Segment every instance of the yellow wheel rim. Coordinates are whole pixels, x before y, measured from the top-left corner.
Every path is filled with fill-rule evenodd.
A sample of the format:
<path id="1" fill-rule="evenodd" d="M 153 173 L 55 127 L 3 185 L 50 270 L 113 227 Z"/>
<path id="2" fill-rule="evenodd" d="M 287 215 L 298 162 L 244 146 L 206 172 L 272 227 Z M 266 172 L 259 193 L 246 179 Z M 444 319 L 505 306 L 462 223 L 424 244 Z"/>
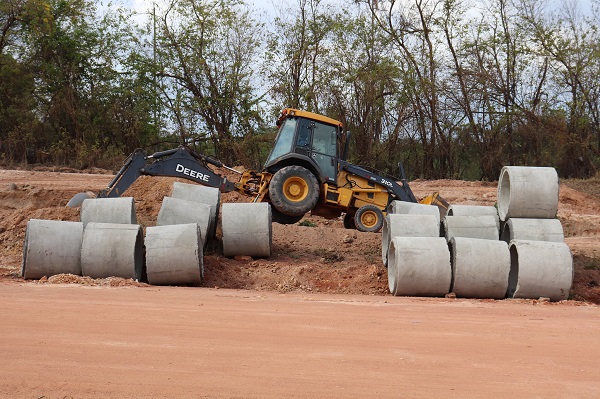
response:
<path id="1" fill-rule="evenodd" d="M 372 211 L 365 211 L 365 212 L 361 214 L 360 218 L 361 224 L 367 228 L 371 228 L 375 226 L 378 222 L 378 216 L 376 212 Z"/>
<path id="2" fill-rule="evenodd" d="M 305 180 L 299 177 L 291 177 L 286 179 L 283 185 L 283 193 L 286 199 L 293 202 L 299 202 L 303 200 L 307 197 L 308 193 L 308 185 Z"/>

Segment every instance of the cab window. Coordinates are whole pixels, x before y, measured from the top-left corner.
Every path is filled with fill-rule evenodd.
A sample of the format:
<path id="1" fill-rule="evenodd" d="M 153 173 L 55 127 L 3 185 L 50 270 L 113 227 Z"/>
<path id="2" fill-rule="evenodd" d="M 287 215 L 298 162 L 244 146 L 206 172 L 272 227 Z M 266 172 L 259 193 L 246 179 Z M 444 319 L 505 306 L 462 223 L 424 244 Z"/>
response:
<path id="1" fill-rule="evenodd" d="M 269 157 L 266 162 L 267 164 L 272 161 L 290 152 L 292 147 L 295 132 L 297 123 L 297 119 L 293 118 L 288 118 L 281 127 L 276 138 L 274 146 Z"/>
<path id="2" fill-rule="evenodd" d="M 331 156 L 336 156 L 336 136 L 337 130 L 335 126 L 325 124 L 317 122 L 314 122 L 314 129 L 312 146 L 312 150 L 315 152 Z"/>

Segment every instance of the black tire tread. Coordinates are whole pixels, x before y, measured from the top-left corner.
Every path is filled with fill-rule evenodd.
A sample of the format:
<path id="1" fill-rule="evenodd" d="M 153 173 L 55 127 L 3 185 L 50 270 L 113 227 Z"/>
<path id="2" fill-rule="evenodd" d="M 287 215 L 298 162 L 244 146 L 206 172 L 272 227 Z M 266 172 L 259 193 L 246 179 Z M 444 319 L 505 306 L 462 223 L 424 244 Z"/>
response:
<path id="1" fill-rule="evenodd" d="M 378 232 L 383 226 L 384 217 L 381 209 L 374 205 L 369 204 L 361 207 L 357 211 L 354 216 L 354 221 L 356 225 L 356 230 L 363 232 Z M 367 211 L 374 211 L 378 216 L 378 220 L 375 226 L 369 228 L 365 226 L 361 222 L 361 215 Z"/>
<path id="2" fill-rule="evenodd" d="M 356 225 L 354 219 L 354 215 L 347 213 L 344 215 L 343 222 L 344 228 L 349 229 L 356 229 Z"/>
<path id="3" fill-rule="evenodd" d="M 270 182 L 269 187 L 269 195 L 271 203 L 276 210 L 285 215 L 292 216 L 302 216 L 314 208 L 319 198 L 320 191 L 319 184 L 315 176 L 307 169 L 301 166 L 293 165 L 282 168 L 276 172 Z M 309 188 L 309 192 L 306 198 L 300 202 L 295 203 L 288 200 L 283 193 L 283 185 L 286 180 L 294 176 L 302 178 L 307 184 Z"/>

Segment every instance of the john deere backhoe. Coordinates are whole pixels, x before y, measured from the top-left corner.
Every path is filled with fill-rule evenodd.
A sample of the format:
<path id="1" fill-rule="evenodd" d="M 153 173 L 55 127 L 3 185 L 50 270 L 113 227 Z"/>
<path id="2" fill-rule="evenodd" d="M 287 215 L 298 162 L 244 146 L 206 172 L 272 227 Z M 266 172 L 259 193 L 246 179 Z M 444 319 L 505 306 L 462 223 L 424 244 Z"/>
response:
<path id="1" fill-rule="evenodd" d="M 254 201 L 271 202 L 274 221 L 286 224 L 297 223 L 307 212 L 327 218 L 336 218 L 344 214 L 344 226 L 366 232 L 375 232 L 381 229 L 386 208 L 394 200 L 425 203 L 439 206 L 443 213 L 448 204 L 435 193 L 419 201 L 414 196 L 400 167 L 401 179 L 382 176 L 347 162 L 349 133 L 344 131 L 342 123 L 322 115 L 290 108 L 285 108 L 277 121 L 279 129 L 273 148 L 261 172 L 250 170 L 239 172 L 224 165 L 219 161 L 193 151 L 185 146 L 148 155 L 142 150 L 137 150 L 129 156 L 123 166 L 106 188 L 97 195 L 101 198 L 120 196 L 141 175 L 182 177 L 206 186 L 217 187 L 223 192 L 236 191 L 254 197 Z M 209 166 L 223 167 L 240 174 L 239 182 L 233 183 L 212 170 Z M 67 206 L 77 206 L 86 196 L 78 193 Z"/>

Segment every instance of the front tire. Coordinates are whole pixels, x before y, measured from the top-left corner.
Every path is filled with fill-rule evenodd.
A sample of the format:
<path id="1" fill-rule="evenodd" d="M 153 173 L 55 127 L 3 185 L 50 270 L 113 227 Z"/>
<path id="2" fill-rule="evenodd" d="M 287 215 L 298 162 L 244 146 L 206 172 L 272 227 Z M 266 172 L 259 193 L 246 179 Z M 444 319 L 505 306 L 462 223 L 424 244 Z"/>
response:
<path id="1" fill-rule="evenodd" d="M 382 211 L 377 207 L 373 205 L 365 205 L 358 209 L 354 216 L 354 220 L 356 225 L 357 230 L 364 232 L 378 232 L 382 228 L 384 216 Z"/>
<path id="2" fill-rule="evenodd" d="M 301 216 L 313 209 L 318 200 L 320 191 L 318 182 L 315 176 L 306 168 L 299 166 L 287 166 L 276 172 L 270 182 L 269 187 L 269 197 L 274 208 L 283 214 L 290 216 Z"/>

